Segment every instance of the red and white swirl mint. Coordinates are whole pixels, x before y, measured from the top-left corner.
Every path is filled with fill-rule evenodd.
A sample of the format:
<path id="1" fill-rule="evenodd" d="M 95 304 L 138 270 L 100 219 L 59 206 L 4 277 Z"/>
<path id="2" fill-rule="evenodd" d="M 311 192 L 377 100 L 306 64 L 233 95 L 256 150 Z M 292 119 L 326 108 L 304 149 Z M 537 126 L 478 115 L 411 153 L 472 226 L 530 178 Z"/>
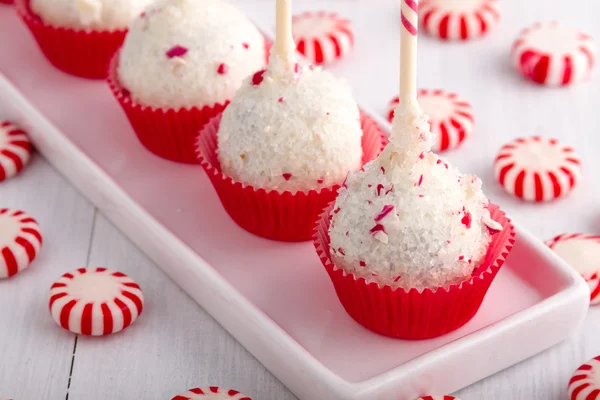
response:
<path id="1" fill-rule="evenodd" d="M 501 18 L 500 8 L 498 0 L 422 0 L 419 5 L 419 9 L 420 23 L 424 31 L 431 35 L 439 38 L 443 40 L 467 40 L 484 36 L 498 24 Z"/>
<path id="2" fill-rule="evenodd" d="M 32 151 L 32 147 L 29 139 L 26 133 L 7 120 L 0 122 L 0 182 L 18 174 L 30 160 Z"/>
<path id="3" fill-rule="evenodd" d="M 42 243 L 42 238 L 39 226 L 35 219 L 34 219 L 22 211 L 13 209 L 0 209 L 0 279 L 12 277 L 22 270 L 28 267 L 35 258 L 41 247 Z"/>
<path id="4" fill-rule="evenodd" d="M 429 122 L 431 126 L 431 130 L 436 136 L 436 142 L 434 143 L 433 150 L 439 152 L 458 147 L 471 133 L 473 129 L 474 119 L 471 105 L 456 94 L 443 91 L 438 89 L 434 90 L 420 89 L 417 96 L 418 102 L 422 110 L 429 118 Z M 389 121 L 392 122 L 395 110 L 399 102 L 399 98 L 396 97 L 389 103 L 387 116 Z"/>
<path id="5" fill-rule="evenodd" d="M 547 245 L 560 257 L 565 261 L 585 279 L 590 288 L 590 304 L 595 305 L 600 303 L 600 236 L 581 234 L 562 234 L 546 242 Z"/>
<path id="6" fill-rule="evenodd" d="M 197 388 L 191 389 L 180 395 L 176 396 L 171 400 L 252 400 L 251 398 L 235 390 L 230 390 L 224 389 L 214 386 L 210 387 L 202 388 Z"/>
<path id="7" fill-rule="evenodd" d="M 581 179 L 581 168 L 579 156 L 575 153 L 574 149 L 561 143 L 555 139 L 534 136 L 530 138 L 519 138 L 503 146 L 495 160 L 494 166 L 496 178 L 508 193 L 527 201 L 538 202 L 548 201 L 565 196 L 573 190 Z"/>
<path id="8" fill-rule="evenodd" d="M 81 268 L 62 275 L 51 287 L 49 305 L 50 312 L 55 322 L 60 326 L 74 333 L 95 336 L 107 335 L 121 331 L 136 321 L 142 311 L 144 299 L 139 285 L 123 273 L 104 268 Z"/>
<path id="9" fill-rule="evenodd" d="M 568 389 L 568 400 L 600 400 L 600 356 L 597 356 L 580 366 L 574 373 L 569 382 Z"/>
<path id="10" fill-rule="evenodd" d="M 420 397 L 414 400 L 461 400 L 453 396 L 445 395 L 443 396 L 426 396 Z"/>
<path id="11" fill-rule="evenodd" d="M 589 78 L 593 69 L 597 54 L 596 45 L 590 36 L 578 30 L 566 26 L 557 22 L 538 23 L 523 30 L 513 45 L 511 55 L 513 63 L 519 72 L 528 79 L 542 85 L 553 86 L 565 86 Z"/>
<path id="12" fill-rule="evenodd" d="M 296 43 L 298 51 L 314 64 L 328 64 L 340 59 L 350 52 L 354 44 L 354 37 L 353 28 L 351 22 L 335 13 L 329 12 L 321 11 L 319 12 L 306 12 L 293 17 L 292 26 L 293 37 Z"/>

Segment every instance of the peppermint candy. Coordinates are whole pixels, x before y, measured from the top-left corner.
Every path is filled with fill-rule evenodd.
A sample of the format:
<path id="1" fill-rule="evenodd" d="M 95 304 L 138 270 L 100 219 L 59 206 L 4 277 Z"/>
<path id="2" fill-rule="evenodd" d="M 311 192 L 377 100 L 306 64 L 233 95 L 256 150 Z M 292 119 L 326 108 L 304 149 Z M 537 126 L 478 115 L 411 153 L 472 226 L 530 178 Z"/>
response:
<path id="1" fill-rule="evenodd" d="M 424 31 L 431 35 L 443 40 L 468 40 L 484 36 L 498 24 L 501 18 L 500 8 L 498 0 L 422 0 L 419 5 L 419 9 L 420 23 Z"/>
<path id="2" fill-rule="evenodd" d="M 26 132 L 18 128 L 13 123 L 6 121 L 0 123 L 0 182 L 18 174 L 30 160 L 32 151 L 32 147 Z"/>
<path id="3" fill-rule="evenodd" d="M 470 135 L 473 129 L 474 119 L 471 105 L 456 94 L 437 89 L 433 90 L 424 89 L 420 89 L 417 95 L 417 99 L 420 106 L 424 113 L 429 117 L 428 121 L 431 127 L 431 131 L 436 135 L 436 141 L 433 146 L 433 150 L 437 152 L 448 150 L 460 146 L 465 139 Z M 388 121 L 392 122 L 395 110 L 399 103 L 399 98 L 396 97 L 390 101 L 387 112 Z"/>
<path id="4" fill-rule="evenodd" d="M 562 234 L 546 242 L 547 245 L 559 256 L 564 260 L 585 279 L 590 288 L 590 305 L 600 304 L 600 236 L 580 234 L 575 234 Z"/>
<path id="5" fill-rule="evenodd" d="M 172 400 L 252 400 L 251 398 L 235 390 L 230 390 L 222 389 L 213 385 L 212 387 L 202 388 L 197 388 L 191 389 L 184 393 L 180 395 L 173 397 Z"/>
<path id="6" fill-rule="evenodd" d="M 554 86 L 565 86 L 589 78 L 595 63 L 597 52 L 596 45 L 590 36 L 578 30 L 566 26 L 555 21 L 547 23 L 537 23 L 523 30 L 513 45 L 511 55 L 513 64 L 524 77 L 541 85 Z"/>
<path id="7" fill-rule="evenodd" d="M 106 335 L 118 332 L 126 328 L 137 320 L 142 311 L 144 299 L 139 285 L 123 273 L 114 271 L 104 268 L 81 268 L 74 271 L 66 273 L 51 286 L 49 305 L 50 312 L 55 322 L 63 328 L 77 334 L 97 336 Z"/>
<path id="8" fill-rule="evenodd" d="M 22 211 L 18 210 L 4 208 L 0 210 L 0 279 L 9 278 L 28 267 L 35 258 L 41 247 L 42 243 L 42 238 L 38 223 L 31 217 Z"/>
<path id="9" fill-rule="evenodd" d="M 581 171 L 580 158 L 571 147 L 562 144 L 557 140 L 535 136 L 530 138 L 519 138 L 503 146 L 495 160 L 494 165 L 495 175 L 497 179 L 507 192 L 526 201 L 539 202 L 548 201 L 566 196 L 575 188 L 581 178 Z"/>
<path id="10" fill-rule="evenodd" d="M 568 400 L 600 400 L 600 356 L 598 356 L 581 365 L 575 372 L 569 382 L 568 389 Z"/>
<path id="11" fill-rule="evenodd" d="M 335 13 L 321 11 L 319 12 L 306 12 L 293 17 L 292 28 L 293 37 L 297 45 L 297 50 L 307 58 L 314 64 L 324 64 L 331 63 L 340 59 L 350 52 L 354 44 L 354 35 L 351 22 Z"/>

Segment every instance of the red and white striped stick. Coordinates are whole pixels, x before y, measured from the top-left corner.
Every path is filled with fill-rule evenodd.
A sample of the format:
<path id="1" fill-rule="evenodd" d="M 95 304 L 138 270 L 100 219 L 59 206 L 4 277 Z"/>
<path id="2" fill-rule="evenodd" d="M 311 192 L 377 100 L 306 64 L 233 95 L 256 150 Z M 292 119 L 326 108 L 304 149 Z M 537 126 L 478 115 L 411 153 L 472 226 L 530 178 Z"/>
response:
<path id="1" fill-rule="evenodd" d="M 291 0 L 276 0 L 276 34 L 273 54 L 282 59 L 285 63 L 287 71 L 292 71 L 295 64 L 294 53 L 295 47 L 292 32 L 292 9 Z"/>
<path id="2" fill-rule="evenodd" d="M 400 95 L 401 103 L 407 105 L 412 105 L 417 103 L 417 83 L 416 79 L 417 59 L 418 10 L 418 0 L 402 0 L 401 7 L 401 19 L 402 23 L 401 34 L 401 42 L 400 79 Z"/>

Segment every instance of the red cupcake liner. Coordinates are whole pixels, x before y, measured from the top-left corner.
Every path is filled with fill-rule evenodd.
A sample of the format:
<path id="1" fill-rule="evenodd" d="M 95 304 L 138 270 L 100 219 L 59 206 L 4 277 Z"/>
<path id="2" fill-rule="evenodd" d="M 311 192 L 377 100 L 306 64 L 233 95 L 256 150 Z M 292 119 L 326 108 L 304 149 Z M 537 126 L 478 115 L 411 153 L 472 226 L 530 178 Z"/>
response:
<path id="1" fill-rule="evenodd" d="M 127 30 L 101 31 L 88 31 L 52 26 L 43 22 L 41 18 L 33 13 L 29 5 L 29 0 L 15 0 L 17 13 L 27 26 L 33 35 L 46 58 L 57 68 L 71 75 L 91 79 L 102 79 L 106 78 L 108 66 L 112 56 L 123 43 Z"/>
<path id="2" fill-rule="evenodd" d="M 0 4 L 4 4 L 11 5 L 13 4 L 13 0 L 0 0 Z"/>
<path id="3" fill-rule="evenodd" d="M 491 217 L 505 228 L 494 235 L 483 263 L 474 271 L 470 280 L 464 281 L 459 285 L 452 285 L 447 289 L 440 287 L 434 290 L 427 288 L 420 292 L 416 288 L 408 291 L 401 288 L 392 289 L 389 285 L 381 286 L 374 282 L 369 283 L 363 278 L 356 278 L 354 274 L 348 273 L 332 264 L 329 250 L 330 238 L 328 232 L 334 203 L 332 202 L 319 217 L 313 236 L 316 251 L 331 279 L 339 299 L 348 314 L 359 323 L 371 331 L 390 337 L 415 340 L 437 337 L 458 329 L 472 319 L 477 312 L 491 284 L 511 250 L 515 241 L 514 227 L 504 213 L 496 205 L 490 205 Z"/>
<path id="4" fill-rule="evenodd" d="M 213 117 L 221 113 L 228 106 L 229 101 L 199 108 L 195 107 L 191 108 L 167 109 L 149 107 L 138 104 L 133 101 L 128 90 L 120 85 L 117 75 L 117 69 L 119 54 L 116 53 L 109 67 L 108 82 L 115 97 L 125 112 L 140 142 L 151 152 L 160 157 L 173 161 L 184 163 L 197 164 L 198 160 L 195 151 L 195 144 L 198 133 Z"/>
<path id="5" fill-rule="evenodd" d="M 197 142 L 197 151 L 200 162 L 210 179 L 225 209 L 232 219 L 243 229 L 258 236 L 273 240 L 293 242 L 310 240 L 315 222 L 322 209 L 336 197 L 339 185 L 318 190 L 292 193 L 288 191 L 281 192 L 254 187 L 236 181 L 222 173 L 217 155 L 217 134 L 221 119 L 220 115 L 212 119 L 201 132 Z M 368 115 L 361 113 L 363 164 L 375 158 L 382 150 L 386 141 L 378 126 Z"/>

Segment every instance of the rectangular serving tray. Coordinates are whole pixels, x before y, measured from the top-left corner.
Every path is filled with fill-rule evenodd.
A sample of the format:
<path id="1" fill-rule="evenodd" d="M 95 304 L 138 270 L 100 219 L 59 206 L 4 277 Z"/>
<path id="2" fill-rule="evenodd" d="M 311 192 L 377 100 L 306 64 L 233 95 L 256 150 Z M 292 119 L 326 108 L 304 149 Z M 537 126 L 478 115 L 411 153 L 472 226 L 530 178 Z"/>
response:
<path id="1" fill-rule="evenodd" d="M 357 324 L 346 314 L 336 298 L 333 288 L 310 243 L 286 244 L 260 239 L 238 228 L 225 213 L 207 177 L 199 166 L 180 165 L 159 159 L 148 152 L 139 144 L 126 119 L 105 83 L 73 78 L 56 70 L 46 62 L 29 34 L 9 8 L 0 8 L 1 43 L 3 56 L 0 60 L 0 119 L 11 119 L 27 128 L 37 149 L 162 269 L 302 400 L 410 400 L 426 393 L 451 393 L 533 355 L 561 341 L 578 328 L 587 311 L 589 291 L 585 282 L 540 242 L 516 223 L 517 242 L 509 259 L 500 272 L 476 317 L 460 330 L 436 339 L 420 341 L 393 340 L 371 333 Z M 377 115 L 369 113 L 386 131 L 390 125 Z"/>

